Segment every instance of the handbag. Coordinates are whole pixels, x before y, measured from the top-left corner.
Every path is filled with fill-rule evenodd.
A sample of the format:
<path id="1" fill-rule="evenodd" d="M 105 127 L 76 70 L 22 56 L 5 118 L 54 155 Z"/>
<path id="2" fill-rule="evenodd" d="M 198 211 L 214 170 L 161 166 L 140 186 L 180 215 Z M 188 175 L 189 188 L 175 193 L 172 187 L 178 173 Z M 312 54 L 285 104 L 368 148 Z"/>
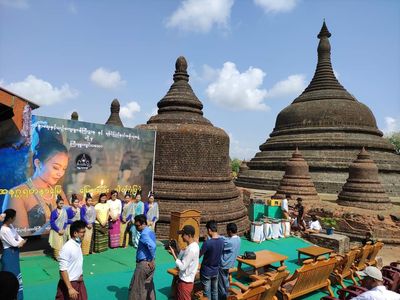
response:
<path id="1" fill-rule="evenodd" d="M 242 257 L 244 259 L 249 259 L 253 260 L 256 259 L 256 253 L 251 251 L 245 251 Z"/>

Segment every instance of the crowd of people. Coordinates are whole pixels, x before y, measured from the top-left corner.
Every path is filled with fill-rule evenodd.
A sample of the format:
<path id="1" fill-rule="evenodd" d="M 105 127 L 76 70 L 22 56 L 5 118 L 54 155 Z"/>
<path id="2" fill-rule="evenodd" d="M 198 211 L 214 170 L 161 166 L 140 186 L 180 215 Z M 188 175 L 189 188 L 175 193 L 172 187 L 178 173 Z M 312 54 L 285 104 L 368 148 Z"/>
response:
<path id="1" fill-rule="evenodd" d="M 135 216 L 145 214 L 150 228 L 154 231 L 159 217 L 158 203 L 154 199 L 154 195 L 151 191 L 148 196 L 148 201 L 143 204 L 140 190 L 132 196 L 128 191 L 125 195 L 122 201 L 118 198 L 118 191 L 112 190 L 108 198 L 106 193 L 101 193 L 96 204 L 91 194 L 87 192 L 84 203 L 79 203 L 77 195 L 72 194 L 69 207 L 64 206 L 64 201 L 62 197 L 58 196 L 56 201 L 57 207 L 51 212 L 50 219 L 50 224 L 51 228 L 49 236 L 49 243 L 53 250 L 53 255 L 56 260 L 63 245 L 70 239 L 69 227 L 74 221 L 81 220 L 86 224 L 86 231 L 82 241 L 82 251 L 85 256 L 94 252 L 102 252 L 110 248 L 126 247 L 130 242 L 134 247 L 138 248 L 139 233 L 133 225 L 133 220 Z"/>

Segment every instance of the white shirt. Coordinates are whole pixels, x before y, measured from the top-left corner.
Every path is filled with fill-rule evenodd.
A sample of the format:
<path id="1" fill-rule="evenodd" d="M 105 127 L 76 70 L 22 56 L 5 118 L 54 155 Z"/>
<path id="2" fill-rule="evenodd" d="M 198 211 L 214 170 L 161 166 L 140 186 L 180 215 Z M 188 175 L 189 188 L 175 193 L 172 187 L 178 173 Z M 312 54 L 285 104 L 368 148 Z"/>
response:
<path id="1" fill-rule="evenodd" d="M 59 261 L 59 267 L 60 271 L 67 271 L 70 281 L 74 281 L 78 280 L 83 273 L 83 257 L 81 247 L 82 246 L 72 238 L 66 242 L 62 248 L 60 252 Z"/>
<path id="2" fill-rule="evenodd" d="M 17 232 L 13 225 L 11 224 L 8 226 L 4 226 L 6 225 L 1 226 L 0 235 L 1 240 L 3 245 L 3 248 L 6 249 L 12 247 L 18 247 L 18 246 L 23 239 L 22 238 Z"/>
<path id="3" fill-rule="evenodd" d="M 192 242 L 185 250 L 181 250 L 176 261 L 176 265 L 179 269 L 179 279 L 185 282 L 190 283 L 194 282 L 195 277 L 198 270 L 200 248 L 197 242 Z"/>
<path id="4" fill-rule="evenodd" d="M 119 215 L 121 214 L 122 206 L 121 200 L 117 199 L 115 200 L 111 200 L 111 199 L 106 201 L 109 206 L 110 210 L 110 216 L 114 219 Z"/>
<path id="5" fill-rule="evenodd" d="M 400 300 L 400 294 L 387 290 L 385 286 L 378 286 L 374 288 L 366 292 L 365 292 L 354 298 L 351 299 L 355 300 Z"/>
<path id="6" fill-rule="evenodd" d="M 286 198 L 282 200 L 281 203 L 281 210 L 284 211 L 288 212 L 289 210 L 288 205 L 288 201 Z"/>
<path id="7" fill-rule="evenodd" d="M 309 224 L 309 229 L 313 230 L 320 231 L 322 228 L 318 220 L 314 221 L 310 221 Z"/>

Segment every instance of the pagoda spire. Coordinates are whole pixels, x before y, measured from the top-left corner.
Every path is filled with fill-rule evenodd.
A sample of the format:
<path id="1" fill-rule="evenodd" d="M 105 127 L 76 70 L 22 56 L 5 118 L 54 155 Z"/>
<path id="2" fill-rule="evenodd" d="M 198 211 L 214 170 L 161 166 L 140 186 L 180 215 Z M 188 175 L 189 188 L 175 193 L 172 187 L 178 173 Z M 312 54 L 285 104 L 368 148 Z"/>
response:
<path id="1" fill-rule="evenodd" d="M 341 85 L 334 74 L 331 62 L 331 46 L 329 40 L 331 34 L 328 29 L 325 20 L 317 37 L 320 39 L 319 44 L 317 49 L 318 55 L 318 61 L 315 73 L 313 78 L 309 85 L 303 93 L 309 92 L 311 91 L 328 89 L 341 90 L 345 91 L 344 87 Z"/>

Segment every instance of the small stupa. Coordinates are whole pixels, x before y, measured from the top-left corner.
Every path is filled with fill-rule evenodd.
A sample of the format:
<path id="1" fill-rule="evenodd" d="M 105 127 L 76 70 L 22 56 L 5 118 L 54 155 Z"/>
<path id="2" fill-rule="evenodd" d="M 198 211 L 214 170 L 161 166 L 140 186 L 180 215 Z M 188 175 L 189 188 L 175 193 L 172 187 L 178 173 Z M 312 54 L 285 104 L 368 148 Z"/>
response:
<path id="1" fill-rule="evenodd" d="M 286 194 L 290 194 L 293 199 L 300 197 L 305 201 L 316 201 L 320 200 L 314 184 L 311 179 L 309 172 L 309 167 L 307 163 L 300 152 L 296 146 L 296 149 L 293 153 L 291 158 L 287 161 L 285 173 L 280 183 L 276 193 L 274 197 L 280 198 L 284 198 Z"/>
<path id="2" fill-rule="evenodd" d="M 358 155 L 357 158 L 349 167 L 349 176 L 341 191 L 338 196 L 337 202 L 341 205 L 363 208 L 373 210 L 385 210 L 391 208 L 391 202 L 386 193 L 378 177 L 378 167 L 371 158 L 369 153 L 363 147 L 361 151 Z"/>
<path id="3" fill-rule="evenodd" d="M 77 120 L 79 120 L 79 116 L 77 112 L 75 111 L 73 112 L 72 112 L 71 116 L 71 120 L 79 121 Z"/>
<path id="4" fill-rule="evenodd" d="M 119 115 L 120 109 L 120 104 L 118 100 L 116 99 L 114 99 L 111 104 L 110 111 L 111 109 L 111 113 L 110 116 L 105 124 L 107 125 L 111 125 L 124 127 Z"/>

